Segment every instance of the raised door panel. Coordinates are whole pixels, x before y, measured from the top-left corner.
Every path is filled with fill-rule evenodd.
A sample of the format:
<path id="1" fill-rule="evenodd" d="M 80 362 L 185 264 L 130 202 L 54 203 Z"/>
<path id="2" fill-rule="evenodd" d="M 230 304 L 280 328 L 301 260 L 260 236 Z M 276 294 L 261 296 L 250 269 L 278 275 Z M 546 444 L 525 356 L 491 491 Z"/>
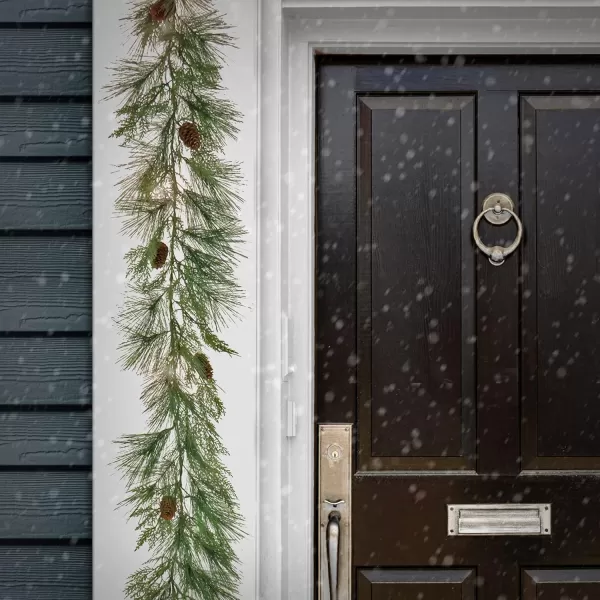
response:
<path id="1" fill-rule="evenodd" d="M 360 441 L 359 469 L 368 470 L 396 468 L 417 469 L 452 469 L 472 467 L 475 437 L 474 414 L 474 305 L 473 301 L 474 263 L 467 218 L 475 205 L 472 185 L 474 162 L 474 100 L 471 96 L 395 97 L 363 97 L 359 99 L 358 188 L 358 271 L 359 357 L 358 370 Z"/>
<path id="2" fill-rule="evenodd" d="M 424 570 L 391 570 L 362 570 L 358 571 L 357 600 L 474 600 L 475 575 L 473 570 L 442 570 L 436 569 Z"/>
<path id="3" fill-rule="evenodd" d="M 553 569 L 528 569 L 523 572 L 523 600 L 594 600 L 600 597 L 600 569 L 566 569 L 557 568 Z"/>
<path id="4" fill-rule="evenodd" d="M 566 96 L 527 96 L 522 99 L 523 216 L 527 237 L 523 260 L 522 308 L 523 336 L 523 465 L 525 469 L 571 469 L 600 467 L 600 352 L 597 344 L 600 327 L 600 167 L 598 156 L 600 145 L 600 98 L 570 94 Z"/>

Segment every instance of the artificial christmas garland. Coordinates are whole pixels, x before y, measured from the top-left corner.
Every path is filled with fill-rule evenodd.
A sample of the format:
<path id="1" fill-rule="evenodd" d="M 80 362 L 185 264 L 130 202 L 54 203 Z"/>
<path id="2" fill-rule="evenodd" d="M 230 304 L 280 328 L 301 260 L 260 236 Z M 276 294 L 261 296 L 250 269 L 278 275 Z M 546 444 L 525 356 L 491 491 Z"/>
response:
<path id="1" fill-rule="evenodd" d="M 124 232 L 142 241 L 127 254 L 127 293 L 117 321 L 122 335 L 123 366 L 144 375 L 142 398 L 148 418 L 148 432 L 121 437 L 117 465 L 126 479 L 127 495 L 122 504 L 138 522 L 138 548 L 147 544 L 152 556 L 128 580 L 125 592 L 133 600 L 235 599 L 239 582 L 238 566 L 233 546 L 242 536 L 240 511 L 223 458 L 225 451 L 215 425 L 224 413 L 208 352 L 213 351 L 236 354 L 217 334 L 236 315 L 242 295 L 234 276 L 238 246 L 244 234 L 238 215 L 240 199 L 235 191 L 240 181 L 239 167 L 221 158 L 226 141 L 236 136 L 240 115 L 230 102 L 219 97 L 223 57 L 219 48 L 233 45 L 222 16 L 215 11 L 210 0 L 135 0 L 126 20 L 135 39 L 129 57 L 116 64 L 108 96 L 119 98 L 118 126 L 113 134 L 130 153 L 116 204 L 117 214 L 124 219 Z"/>

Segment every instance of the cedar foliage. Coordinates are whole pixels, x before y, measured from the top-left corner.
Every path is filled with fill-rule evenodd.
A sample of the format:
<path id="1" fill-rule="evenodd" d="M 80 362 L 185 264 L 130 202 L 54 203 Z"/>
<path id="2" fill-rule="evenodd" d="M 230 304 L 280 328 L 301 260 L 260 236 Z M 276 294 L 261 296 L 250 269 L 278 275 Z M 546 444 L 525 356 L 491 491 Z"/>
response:
<path id="1" fill-rule="evenodd" d="M 126 21 L 134 41 L 128 56 L 115 65 L 107 97 L 119 99 L 118 125 L 113 134 L 128 151 L 130 161 L 123 165 L 116 210 L 123 223 L 123 231 L 141 242 L 127 253 L 127 285 L 124 304 L 116 321 L 122 336 L 122 365 L 143 375 L 142 399 L 147 417 L 148 432 L 121 437 L 117 465 L 126 481 L 127 495 L 121 504 L 137 522 L 138 544 L 148 546 L 152 557 L 130 576 L 125 592 L 133 600 L 230 600 L 236 598 L 239 582 L 238 563 L 232 546 L 242 537 L 242 521 L 229 473 L 223 461 L 226 451 L 215 427 L 225 411 L 215 381 L 206 368 L 206 352 L 236 353 L 219 337 L 219 331 L 237 317 L 242 295 L 234 274 L 244 231 L 239 220 L 239 166 L 221 158 L 226 141 L 236 136 L 240 115 L 232 103 L 221 97 L 222 47 L 233 45 L 222 16 L 215 11 L 210 0 L 134 0 Z M 182 123 L 194 123 L 203 143 L 196 152 L 185 146 L 178 133 Z M 161 518 L 161 502 L 168 497 L 176 509 L 172 519 Z M 169 245 L 165 263 L 159 270 L 152 268 L 162 244 Z"/>

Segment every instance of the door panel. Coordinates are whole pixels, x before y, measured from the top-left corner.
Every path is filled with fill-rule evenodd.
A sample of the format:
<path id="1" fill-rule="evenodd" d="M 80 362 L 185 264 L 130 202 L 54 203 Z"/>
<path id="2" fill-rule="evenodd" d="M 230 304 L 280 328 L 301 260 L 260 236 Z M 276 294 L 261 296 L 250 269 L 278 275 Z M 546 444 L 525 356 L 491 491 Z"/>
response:
<path id="1" fill-rule="evenodd" d="M 409 598 L 417 600 L 474 600 L 475 577 L 473 570 L 442 570 L 433 569 L 429 570 L 360 570 L 358 574 L 358 600 L 404 600 Z"/>
<path id="2" fill-rule="evenodd" d="M 352 493 L 352 563 L 355 599 L 583 600 L 600 597 L 600 539 L 597 516 L 600 512 L 600 364 L 597 323 L 600 317 L 600 98 L 600 66 L 583 62 L 577 65 L 519 64 L 471 60 L 457 64 L 410 64 L 400 59 L 377 65 L 323 58 L 318 67 L 316 398 L 318 423 L 350 423 L 356 433 Z M 553 532 L 546 536 L 447 536 L 447 504 L 551 503 Z M 495 191 L 510 195 L 526 231 L 520 248 L 500 266 L 493 266 L 472 242 L 472 226 L 486 197 Z M 500 227 L 482 221 L 479 233 L 486 244 L 506 246 L 518 231 L 513 220 Z"/>
<path id="3" fill-rule="evenodd" d="M 546 569 L 544 570 L 525 570 L 523 576 L 524 583 L 523 594 L 523 600 L 591 600 L 597 597 L 600 586 L 600 570 L 596 569 L 569 570 L 561 569 Z"/>
<path id="4" fill-rule="evenodd" d="M 523 346 L 524 464 L 526 468 L 598 468 L 600 449 L 600 354 L 597 349 L 600 306 L 600 225 L 598 205 L 599 182 L 600 102 L 597 97 L 569 95 L 565 96 L 527 96 L 522 98 L 523 206 L 528 242 L 525 249 L 522 296 L 523 308 Z"/>
<path id="5" fill-rule="evenodd" d="M 469 229 L 463 217 L 473 205 L 472 172 L 474 161 L 474 109 L 472 97 L 371 97 L 359 98 L 360 124 L 358 218 L 359 253 L 358 310 L 360 318 L 359 343 L 360 361 L 358 365 L 361 469 L 412 468 L 467 468 L 474 449 L 473 411 L 461 409 L 461 397 L 474 398 L 474 366 L 471 346 L 474 340 L 474 306 L 470 300 L 474 274 Z M 463 357 L 462 331 L 469 331 Z M 470 269 L 461 269 L 462 249 Z"/>

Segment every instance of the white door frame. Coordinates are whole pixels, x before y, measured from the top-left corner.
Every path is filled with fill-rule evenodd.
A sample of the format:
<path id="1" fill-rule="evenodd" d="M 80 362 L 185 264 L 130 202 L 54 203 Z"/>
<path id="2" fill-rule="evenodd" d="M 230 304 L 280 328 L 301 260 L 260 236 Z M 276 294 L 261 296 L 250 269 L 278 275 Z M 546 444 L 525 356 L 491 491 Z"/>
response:
<path id="1" fill-rule="evenodd" d="M 314 435 L 314 247 L 314 53 L 478 54 L 493 53 L 518 54 L 600 54 L 600 0 L 262 0 L 260 23 L 260 78 L 258 231 L 259 247 L 259 437 L 260 463 L 257 596 L 260 600 L 312 600 L 313 587 Z"/>

